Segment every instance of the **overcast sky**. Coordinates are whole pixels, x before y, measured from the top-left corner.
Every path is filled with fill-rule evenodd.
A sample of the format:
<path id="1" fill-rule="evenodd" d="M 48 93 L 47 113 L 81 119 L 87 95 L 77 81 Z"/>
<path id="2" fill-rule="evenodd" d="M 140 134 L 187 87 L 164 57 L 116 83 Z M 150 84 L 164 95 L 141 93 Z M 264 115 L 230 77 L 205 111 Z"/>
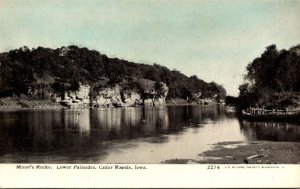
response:
<path id="1" fill-rule="evenodd" d="M 200 0 L 196 1 L 184 0 L 107 0 L 0 0 L 0 52 L 20 47 L 24 45 L 34 48 L 41 46 L 55 48 L 73 44 L 97 50 L 111 57 L 116 57 L 126 59 L 130 61 L 141 62 L 150 64 L 155 63 L 166 66 L 171 69 L 175 69 L 189 76 L 196 75 L 207 82 L 214 81 L 224 86 L 230 95 L 238 95 L 238 85 L 242 83 L 246 65 L 261 54 L 267 45 L 276 44 L 279 49 L 291 47 L 300 43 L 300 0 L 228 0 L 210 1 Z"/>

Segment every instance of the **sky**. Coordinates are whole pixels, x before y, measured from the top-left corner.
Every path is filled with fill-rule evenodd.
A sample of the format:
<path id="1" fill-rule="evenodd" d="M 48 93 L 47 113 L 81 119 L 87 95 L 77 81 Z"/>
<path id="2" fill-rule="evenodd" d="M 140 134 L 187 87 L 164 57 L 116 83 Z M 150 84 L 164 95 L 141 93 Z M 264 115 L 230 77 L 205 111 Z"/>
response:
<path id="1" fill-rule="evenodd" d="M 76 45 L 96 50 L 111 57 L 116 57 L 135 62 L 151 64 L 156 63 L 167 67 L 171 70 L 175 69 L 188 76 L 195 75 L 207 82 L 214 81 L 224 86 L 229 95 L 238 95 L 238 87 L 243 81 L 243 74 L 245 74 L 245 67 L 255 58 L 261 55 L 267 46 L 275 43 L 278 49 L 287 49 L 300 43 L 300 0 L 154 0 L 24 0 L 0 0 L 0 53 L 26 45 L 31 48 L 35 48 L 39 46 L 54 48 L 70 45 Z"/>

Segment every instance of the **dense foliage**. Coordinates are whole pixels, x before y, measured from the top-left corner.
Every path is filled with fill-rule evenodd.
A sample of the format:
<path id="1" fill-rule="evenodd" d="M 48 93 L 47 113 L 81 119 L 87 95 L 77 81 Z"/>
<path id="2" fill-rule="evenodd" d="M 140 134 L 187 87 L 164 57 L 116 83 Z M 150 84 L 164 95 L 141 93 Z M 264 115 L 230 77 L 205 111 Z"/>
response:
<path id="1" fill-rule="evenodd" d="M 90 50 L 86 48 L 81 48 L 74 46 L 63 47 L 55 49 L 39 47 L 35 49 L 30 49 L 25 46 L 23 47 L 0 54 L 0 95 L 5 96 L 25 94 L 28 92 L 28 87 L 36 87 L 36 86 L 54 89 L 56 91 L 60 91 L 76 89 L 79 82 L 85 84 L 94 84 L 104 79 L 108 79 L 111 85 L 133 78 L 142 78 L 166 83 L 169 88 L 168 98 L 192 98 L 193 93 L 201 92 L 203 97 L 212 97 L 218 95 L 218 98 L 225 98 L 226 92 L 223 87 L 213 82 L 207 83 L 196 76 L 189 77 L 175 70 L 172 71 L 165 67 L 157 64 L 151 65 L 143 64 L 139 64 L 116 58 L 108 58 L 105 54 L 101 54 L 95 50 Z"/>
<path id="2" fill-rule="evenodd" d="M 240 105 L 244 108 L 251 106 L 264 106 L 275 107 L 279 105 L 279 101 L 285 101 L 280 106 L 282 107 L 287 106 L 293 102 L 287 102 L 292 100 L 292 98 L 295 98 L 300 91 L 300 44 L 285 51 L 285 49 L 278 51 L 275 44 L 267 47 L 264 53 L 259 57 L 253 60 L 246 68 L 247 72 L 245 76 L 245 82 L 239 87 L 240 93 L 239 97 Z M 288 94 L 291 98 L 289 99 Z"/>

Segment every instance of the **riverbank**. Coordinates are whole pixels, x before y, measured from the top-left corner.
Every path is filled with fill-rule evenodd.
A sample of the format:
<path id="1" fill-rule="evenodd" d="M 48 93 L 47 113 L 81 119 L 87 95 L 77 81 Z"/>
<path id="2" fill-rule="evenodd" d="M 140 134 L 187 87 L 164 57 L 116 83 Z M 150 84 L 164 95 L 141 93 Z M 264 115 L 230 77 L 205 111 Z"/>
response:
<path id="1" fill-rule="evenodd" d="M 52 100 L 32 100 L 28 98 L 17 98 L 7 97 L 5 98 L 0 98 L 0 112 L 11 111 L 27 110 L 42 109 L 48 110 L 55 109 L 60 109 L 67 108 L 66 106 L 60 105 L 62 104 L 55 102 L 50 101 Z M 177 106 L 196 105 L 200 105 L 195 102 L 190 102 L 186 100 L 182 99 L 173 99 L 171 100 L 166 100 L 166 102 L 164 106 Z M 210 103 L 213 104 L 217 104 L 215 103 Z"/>
<path id="2" fill-rule="evenodd" d="M 162 162 L 162 163 L 175 164 L 199 163 L 204 164 L 300 164 L 300 142 L 281 142 L 259 141 L 246 143 L 244 142 L 221 142 L 214 145 L 213 149 L 200 154 L 198 159 L 173 159 Z"/>
<path id="3" fill-rule="evenodd" d="M 8 97 L 4 98 L 0 98 L 0 112 L 9 111 L 27 110 L 38 109 L 59 109 L 64 108 L 61 104 L 53 102 L 49 100 L 31 100 L 24 98 L 18 98 L 14 99 L 11 97 Z"/>

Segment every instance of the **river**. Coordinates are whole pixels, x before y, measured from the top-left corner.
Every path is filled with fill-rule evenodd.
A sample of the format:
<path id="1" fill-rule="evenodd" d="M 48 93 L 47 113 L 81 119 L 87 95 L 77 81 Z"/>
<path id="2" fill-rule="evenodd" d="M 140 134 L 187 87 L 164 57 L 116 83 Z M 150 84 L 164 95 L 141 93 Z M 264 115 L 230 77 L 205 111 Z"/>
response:
<path id="1" fill-rule="evenodd" d="M 0 112 L 0 163 L 147 163 L 158 163 L 170 159 L 197 159 L 199 154 L 213 148 L 213 144 L 226 141 L 244 141 L 244 142 L 261 140 L 272 141 L 285 141 L 300 142 L 300 123 L 254 122 L 241 121 L 235 116 L 226 114 L 224 106 L 216 105 L 195 106 L 171 106 L 147 108 L 139 107 L 115 108 L 83 109 L 41 110 L 26 110 L 10 112 Z"/>

